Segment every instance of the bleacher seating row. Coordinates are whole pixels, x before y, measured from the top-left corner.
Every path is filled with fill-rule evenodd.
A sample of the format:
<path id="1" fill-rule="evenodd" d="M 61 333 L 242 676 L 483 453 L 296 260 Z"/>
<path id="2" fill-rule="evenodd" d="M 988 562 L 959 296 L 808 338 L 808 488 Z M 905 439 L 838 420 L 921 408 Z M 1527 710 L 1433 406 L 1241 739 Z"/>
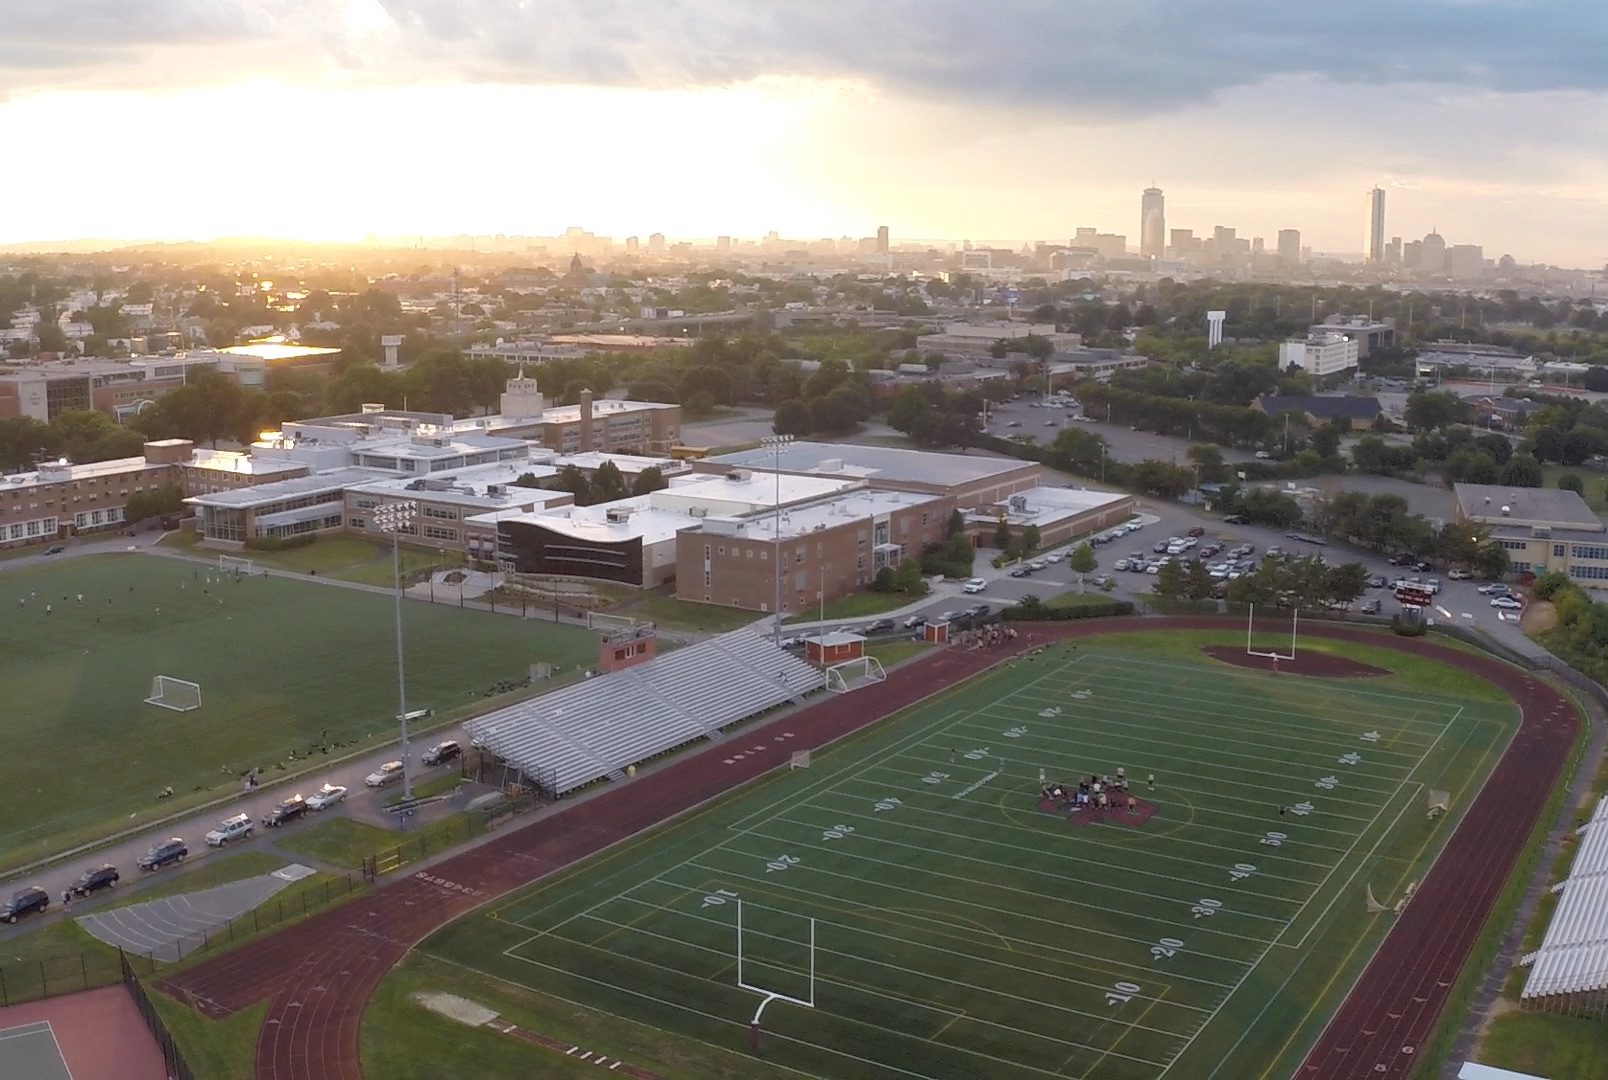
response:
<path id="1" fill-rule="evenodd" d="M 1579 845 L 1568 877 L 1552 889 L 1562 895 L 1538 950 L 1521 958 L 1521 965 L 1530 969 L 1521 998 L 1527 1000 L 1600 991 L 1608 987 L 1608 797 L 1600 801 L 1590 822 L 1579 830 Z"/>
<path id="2" fill-rule="evenodd" d="M 554 795 L 561 795 L 700 737 L 712 737 L 728 726 L 823 687 L 825 674 L 746 628 L 665 654 L 646 664 L 592 679 L 472 720 L 465 726 L 473 741 L 532 776 L 552 781 Z"/>

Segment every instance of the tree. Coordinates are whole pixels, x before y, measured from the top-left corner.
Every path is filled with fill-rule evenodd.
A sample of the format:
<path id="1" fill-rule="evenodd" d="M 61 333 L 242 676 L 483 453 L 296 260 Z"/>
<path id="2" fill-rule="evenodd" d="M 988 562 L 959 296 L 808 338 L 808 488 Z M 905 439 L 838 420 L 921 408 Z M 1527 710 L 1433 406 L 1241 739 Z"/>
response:
<path id="1" fill-rule="evenodd" d="M 1341 431 L 1333 424 L 1326 424 L 1311 433 L 1309 445 L 1320 457 L 1329 458 L 1337 456 L 1341 438 Z"/>
<path id="2" fill-rule="evenodd" d="M 791 435 L 807 435 L 812 431 L 813 420 L 809 406 L 802 400 L 794 399 L 782 403 L 777 409 L 773 419 L 772 429 L 776 434 Z"/>
<path id="3" fill-rule="evenodd" d="M 924 596 L 929 592 L 929 588 L 923 576 L 919 561 L 912 559 L 906 559 L 901 561 L 894 575 L 894 581 L 897 591 L 911 597 Z"/>
<path id="4" fill-rule="evenodd" d="M 1501 471 L 1499 483 L 1504 486 L 1515 487 L 1541 487 L 1543 482 L 1543 471 L 1541 465 L 1533 455 L 1520 453 L 1513 456 Z"/>
<path id="5" fill-rule="evenodd" d="M 626 497 L 628 489 L 623 476 L 613 461 L 605 460 L 595 471 L 591 479 L 591 501 L 595 503 L 611 502 Z"/>
<path id="6" fill-rule="evenodd" d="M 1186 452 L 1189 459 L 1198 469 L 1200 480 L 1205 483 L 1221 483 L 1229 478 L 1230 472 L 1219 447 L 1213 444 L 1192 444 Z M 1087 434 L 1081 431 L 1071 431 L 1064 434 Z"/>
<path id="7" fill-rule="evenodd" d="M 148 518 L 177 513 L 183 508 L 183 494 L 177 486 L 165 485 L 148 491 L 130 493 L 124 506 L 124 522 L 130 526 Z"/>
<path id="8" fill-rule="evenodd" d="M 632 485 L 631 494 L 637 496 L 645 495 L 668 486 L 668 482 L 663 473 L 657 466 L 649 466 L 640 472 Z"/>
<path id="9" fill-rule="evenodd" d="M 964 532 L 965 524 L 964 516 L 958 508 L 951 511 L 945 531 L 946 538 L 951 538 Z"/>
<path id="10" fill-rule="evenodd" d="M 1328 600 L 1348 605 L 1356 601 L 1367 590 L 1369 575 L 1366 567 L 1359 563 L 1347 563 L 1330 569 L 1328 576 Z"/>
<path id="11" fill-rule="evenodd" d="M 49 425 L 30 416 L 0 418 L 0 470 L 11 470 L 27 468 L 51 450 L 51 431 Z"/>
<path id="12" fill-rule="evenodd" d="M 668 382 L 652 379 L 630 384 L 628 395 L 630 400 L 668 403 L 675 403 L 679 401 L 675 390 Z"/>
<path id="13" fill-rule="evenodd" d="M 1028 525 L 1023 529 L 1020 539 L 1020 547 L 1024 556 L 1029 555 L 1037 551 L 1041 543 L 1041 533 L 1036 525 Z"/>
<path id="14" fill-rule="evenodd" d="M 1167 561 L 1161 565 L 1152 588 L 1154 595 L 1164 598 L 1175 598 L 1181 595 L 1184 582 L 1184 571 L 1177 561 Z"/>
<path id="15" fill-rule="evenodd" d="M 843 434 L 853 431 L 858 423 L 861 407 L 861 396 L 854 388 L 845 385 L 837 387 L 822 397 L 813 399 L 810 403 L 810 412 L 812 420 L 812 431 L 829 434 Z"/>
<path id="16" fill-rule="evenodd" d="M 118 425 L 103 413 L 93 410 L 61 412 L 48 426 L 50 449 L 76 463 L 85 463 L 137 456 L 142 452 L 144 439 L 140 432 Z"/>
<path id="17" fill-rule="evenodd" d="M 1090 573 L 1096 568 L 1097 562 L 1095 553 L 1091 545 L 1086 541 L 1078 545 L 1071 554 L 1070 561 L 1070 568 L 1079 575 L 1079 590 L 1081 594 L 1085 589 L 1085 576 Z"/>
<path id="18" fill-rule="evenodd" d="M 1012 549 L 1012 532 L 1007 521 L 1000 519 L 997 524 L 994 534 L 994 546 L 1004 553 Z"/>
<path id="19" fill-rule="evenodd" d="M 542 484 L 539 478 L 532 472 L 525 472 L 513 481 L 514 486 L 519 486 L 524 488 L 537 489 L 541 488 Z"/>
<path id="20" fill-rule="evenodd" d="M 1584 492 L 1584 483 L 1579 475 L 1571 473 L 1561 475 L 1558 479 L 1557 486 L 1560 490 L 1566 490 L 1574 492 L 1583 496 Z"/>
<path id="21" fill-rule="evenodd" d="M 1420 431 L 1436 430 L 1464 420 L 1466 409 L 1464 402 L 1455 395 L 1447 392 L 1416 391 L 1409 396 L 1405 409 L 1404 418 L 1410 429 Z"/>
<path id="22" fill-rule="evenodd" d="M 714 404 L 730 404 L 731 379 L 722 368 L 710 365 L 692 368 L 683 375 L 676 388 L 679 402 L 686 403 L 700 393 L 707 393 Z"/>
<path id="23" fill-rule="evenodd" d="M 558 489 L 570 492 L 574 497 L 575 505 L 586 506 L 593 502 L 590 481 L 584 472 L 574 465 L 566 465 L 558 474 Z"/>

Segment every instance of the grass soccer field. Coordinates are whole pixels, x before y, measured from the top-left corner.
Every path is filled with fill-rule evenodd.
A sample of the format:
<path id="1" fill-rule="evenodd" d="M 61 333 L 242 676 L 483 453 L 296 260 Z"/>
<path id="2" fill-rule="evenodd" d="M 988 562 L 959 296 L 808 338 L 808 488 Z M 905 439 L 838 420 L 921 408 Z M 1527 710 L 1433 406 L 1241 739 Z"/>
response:
<path id="1" fill-rule="evenodd" d="M 665 1060 L 684 1060 L 701 1045 L 746 1051 L 750 1020 L 768 992 L 761 1057 L 744 1073 L 694 1066 L 673 1075 L 805 1075 L 840 1078 L 1235 1078 L 1289 1075 L 1389 926 L 1389 917 L 1366 912 L 1367 893 L 1391 904 L 1420 878 L 1510 738 L 1519 714 L 1493 687 L 1454 670 L 1382 647 L 1319 645 L 1394 673 L 1375 678 L 1321 679 L 1243 670 L 1201 656 L 1202 644 L 1233 644 L 1235 636 L 1177 631 L 1086 640 L 1016 662 L 903 713 L 816 757 L 811 768 L 784 773 L 441 931 L 423 945 L 426 954 L 668 1033 Z M 1039 809 L 1040 768 L 1052 783 L 1121 769 L 1134 781 L 1143 821 L 1090 823 Z M 1429 820 L 1428 790 L 1451 791 L 1451 816 Z M 742 988 L 738 987 L 739 902 L 743 924 Z"/>
<path id="2" fill-rule="evenodd" d="M 0 853 L 14 866 L 138 815 L 147 818 L 214 789 L 228 790 L 249 767 L 264 766 L 269 780 L 292 751 L 302 754 L 326 736 L 331 743 L 393 736 L 397 682 L 390 595 L 259 575 L 235 581 L 200 563 L 140 555 L 72 559 L 46 567 L 0 573 L 0 685 L 5 688 L 0 737 L 8 751 L 0 761 Z M 404 605 L 409 707 L 447 710 L 468 704 L 500 680 L 521 680 L 535 660 L 550 661 L 560 671 L 596 659 L 596 637 L 581 629 L 411 602 Z M 203 707 L 182 714 L 143 703 L 158 673 L 200 683 Z M 175 788 L 176 799 L 158 803 L 153 796 L 166 785 Z"/>

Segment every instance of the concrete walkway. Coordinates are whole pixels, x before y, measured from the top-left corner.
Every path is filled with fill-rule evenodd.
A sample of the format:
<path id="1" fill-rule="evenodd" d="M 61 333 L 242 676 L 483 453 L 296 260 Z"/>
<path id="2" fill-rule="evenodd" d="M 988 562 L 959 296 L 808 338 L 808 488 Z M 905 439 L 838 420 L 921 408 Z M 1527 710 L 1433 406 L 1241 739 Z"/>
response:
<path id="1" fill-rule="evenodd" d="M 77 921 L 84 930 L 110 946 L 164 961 L 176 961 L 205 944 L 209 934 L 256 908 L 295 881 L 316 873 L 311 867 L 292 864 L 280 870 L 203 890 L 120 907 L 81 917 Z"/>

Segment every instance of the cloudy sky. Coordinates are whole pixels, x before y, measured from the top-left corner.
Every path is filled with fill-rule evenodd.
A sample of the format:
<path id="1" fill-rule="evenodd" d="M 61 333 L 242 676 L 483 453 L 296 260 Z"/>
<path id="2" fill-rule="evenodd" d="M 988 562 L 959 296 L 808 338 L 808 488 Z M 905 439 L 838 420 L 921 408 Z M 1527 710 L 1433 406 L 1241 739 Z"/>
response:
<path id="1" fill-rule="evenodd" d="M 553 233 L 575 223 L 605 234 L 862 236 L 887 223 L 897 239 L 1064 240 L 1081 224 L 1138 237 L 1138 191 L 1153 180 L 1167 192 L 1168 226 L 1267 236 L 1292 226 L 1318 251 L 1360 251 L 1364 192 L 1376 183 L 1388 190 L 1387 234 L 1482 243 L 1489 254 L 1596 267 L 1608 258 L 1608 5 L 1599 0 L 1348 0 L 1327 4 L 1255 0 L 145 0 L 0 0 L 0 123 L 11 149 L 0 191 L 0 240 L 261 235 L 355 240 L 367 234 Z"/>

